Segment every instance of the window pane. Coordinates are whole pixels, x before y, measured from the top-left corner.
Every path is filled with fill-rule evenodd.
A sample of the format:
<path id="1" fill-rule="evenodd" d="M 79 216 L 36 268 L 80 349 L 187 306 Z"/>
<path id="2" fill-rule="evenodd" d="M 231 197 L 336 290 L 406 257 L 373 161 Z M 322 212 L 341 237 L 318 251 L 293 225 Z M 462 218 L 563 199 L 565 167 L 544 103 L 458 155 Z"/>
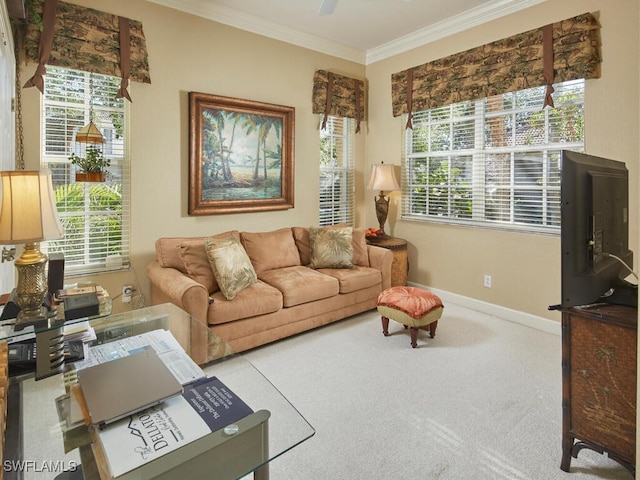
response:
<path id="1" fill-rule="evenodd" d="M 577 80 L 555 85 L 554 101 L 556 108 L 542 108 L 546 87 L 539 87 L 414 113 L 413 128 L 406 136 L 405 155 L 403 162 L 403 217 L 414 219 L 450 219 L 480 225 L 525 229 L 534 232 L 557 233 L 559 226 L 560 167 L 559 162 L 561 148 L 582 151 L 584 147 L 584 80 Z"/>
<path id="2" fill-rule="evenodd" d="M 320 165 L 319 180 L 320 184 L 319 199 L 319 225 L 330 225 L 341 223 L 353 224 L 354 198 L 354 155 L 352 146 L 355 139 L 355 123 L 352 119 L 330 116 L 327 120 L 326 129 L 320 129 Z"/>
<path id="3" fill-rule="evenodd" d="M 129 238 L 129 169 L 125 146 L 126 142 L 125 120 L 126 108 L 124 100 L 115 98 L 120 82 L 118 78 L 48 66 L 43 97 L 43 109 L 42 168 L 52 170 L 55 198 L 61 222 L 66 233 L 62 240 L 47 242 L 46 248 L 51 252 L 63 252 L 65 256 L 65 267 L 68 272 L 88 273 L 104 271 L 106 258 L 110 255 L 122 255 L 124 267 L 128 266 Z M 110 162 L 106 181 L 97 183 L 77 182 L 75 177 L 78 167 L 71 164 L 69 156 L 73 153 L 81 157 L 86 157 L 87 144 L 75 142 L 75 134 L 92 120 L 104 136 L 106 143 L 95 145 Z"/>

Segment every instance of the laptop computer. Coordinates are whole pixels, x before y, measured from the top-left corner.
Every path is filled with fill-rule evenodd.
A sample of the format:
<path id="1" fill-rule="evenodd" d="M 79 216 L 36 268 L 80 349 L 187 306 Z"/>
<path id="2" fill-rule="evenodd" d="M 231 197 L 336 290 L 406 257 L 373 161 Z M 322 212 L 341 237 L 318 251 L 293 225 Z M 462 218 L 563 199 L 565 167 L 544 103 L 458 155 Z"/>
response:
<path id="1" fill-rule="evenodd" d="M 77 374 L 78 380 L 92 424 L 97 425 L 101 427 L 139 411 L 157 404 L 171 397 L 182 393 L 183 387 L 153 349 L 149 348 L 133 354 L 79 370 Z"/>

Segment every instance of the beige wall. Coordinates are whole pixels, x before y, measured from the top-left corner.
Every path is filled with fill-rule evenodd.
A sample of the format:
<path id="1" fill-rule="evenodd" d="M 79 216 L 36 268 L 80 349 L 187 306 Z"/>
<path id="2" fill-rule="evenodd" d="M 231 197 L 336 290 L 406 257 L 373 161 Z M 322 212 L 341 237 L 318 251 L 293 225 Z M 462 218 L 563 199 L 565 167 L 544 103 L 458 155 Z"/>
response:
<path id="1" fill-rule="evenodd" d="M 154 255 L 154 241 L 161 236 L 203 235 L 233 229 L 263 231 L 290 225 L 317 224 L 318 130 L 317 117 L 311 113 L 312 72 L 321 68 L 368 80 L 369 93 L 369 120 L 358 137 L 357 156 L 358 226 L 376 226 L 372 192 L 363 190 L 371 163 L 400 163 L 402 121 L 391 114 L 390 77 L 394 72 L 587 11 L 598 12 L 602 26 L 603 59 L 602 78 L 586 82 L 586 152 L 627 161 L 632 174 L 632 205 L 636 206 L 632 226 L 632 245 L 638 245 L 637 188 L 640 126 L 638 118 L 639 61 L 638 6 L 637 0 L 549 0 L 537 6 L 376 63 L 367 67 L 259 36 L 140 0 L 73 0 L 77 3 L 142 21 L 148 46 L 152 85 L 131 83 L 132 234 L 131 249 L 134 273 L 122 276 L 122 284 L 137 278 L 141 292 L 150 300 L 145 268 Z M 292 106 L 296 109 L 295 140 L 295 208 L 287 211 L 192 217 L 187 215 L 188 119 L 187 95 L 190 90 Z M 532 314 L 555 319 L 559 318 L 545 308 L 560 301 L 559 238 L 550 236 L 528 235 L 481 229 L 416 223 L 399 219 L 399 194 L 395 193 L 387 225 L 390 233 L 409 240 L 410 281 Z M 38 168 L 40 94 L 34 89 L 23 90 L 26 158 L 30 168 Z M 117 296 L 121 278 L 111 276 L 103 281 Z M 482 286 L 483 274 L 493 275 L 493 288 L 487 289 Z M 22 70 L 23 79 L 36 68 L 32 64 Z"/>
<path id="2" fill-rule="evenodd" d="M 534 7 L 368 66 L 370 116 L 369 129 L 366 143 L 367 165 L 383 161 L 400 165 L 402 119 L 392 117 L 390 77 L 392 73 L 518 33 L 589 11 L 600 15 L 603 58 L 601 78 L 586 81 L 585 131 L 587 152 L 627 162 L 631 177 L 632 230 L 630 247 L 638 253 L 638 188 L 639 128 L 638 109 L 639 69 L 638 0 L 548 0 Z M 390 222 L 392 234 L 407 239 L 410 244 L 410 281 L 539 316 L 559 320 L 559 314 L 547 311 L 547 306 L 560 302 L 560 247 L 559 236 L 527 235 L 476 228 L 451 226 L 403 221 L 397 212 Z M 367 224 L 376 224 L 373 206 L 365 211 Z M 483 274 L 493 275 L 492 289 L 483 287 Z M 399 211 L 400 196 L 395 194 L 392 201 Z"/>
<path id="3" fill-rule="evenodd" d="M 129 90 L 132 97 L 131 116 L 132 237 L 131 242 L 132 263 L 143 294 L 149 301 L 149 289 L 145 271 L 146 266 L 154 257 L 154 241 L 161 236 L 206 235 L 233 229 L 251 231 L 266 231 L 284 226 L 317 224 L 318 168 L 319 149 L 318 118 L 311 111 L 312 83 L 314 70 L 327 69 L 357 78 L 365 78 L 365 66 L 245 32 L 141 0 L 112 0 L 107 3 L 96 0 L 72 0 L 76 3 L 142 21 L 148 48 L 152 83 L 148 85 L 132 82 Z M 283 211 L 190 217 L 187 213 L 188 157 L 188 94 L 190 90 L 295 107 L 295 208 Z M 26 154 L 31 168 L 38 168 L 38 153 L 40 95 L 35 89 L 23 90 Z M 357 141 L 359 179 L 363 178 L 364 137 L 361 133 Z M 110 284 L 114 296 L 122 289 L 112 275 L 99 281 Z M 25 79 L 36 67 L 30 64 L 22 74 Z M 131 281 L 131 275 L 126 275 L 122 282 Z"/>

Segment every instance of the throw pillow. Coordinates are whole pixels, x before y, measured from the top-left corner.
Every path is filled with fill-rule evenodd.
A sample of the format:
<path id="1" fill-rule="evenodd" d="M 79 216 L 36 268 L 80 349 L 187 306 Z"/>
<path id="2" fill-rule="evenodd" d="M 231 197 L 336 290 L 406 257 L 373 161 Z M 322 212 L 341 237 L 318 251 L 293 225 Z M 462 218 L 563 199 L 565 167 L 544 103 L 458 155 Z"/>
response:
<path id="1" fill-rule="evenodd" d="M 352 262 L 354 265 L 368 267 L 370 266 L 367 246 L 364 228 L 354 228 L 352 241 L 353 255 Z M 308 265 L 310 262 L 310 252 L 309 227 L 292 227 L 295 243 L 300 255 L 300 261 L 302 265 Z M 324 228 L 345 228 L 346 224 L 330 225 Z"/>
<path id="2" fill-rule="evenodd" d="M 191 238 L 183 238 L 177 246 L 178 254 L 183 264 L 180 270 L 204 286 L 210 294 L 218 290 L 219 288 L 213 273 L 204 244 L 204 237 L 195 237 Z M 211 236 L 211 238 L 227 238 L 231 236 L 239 240 L 240 236 L 239 231 L 233 230 Z M 165 239 L 165 246 L 171 246 L 170 239 Z M 172 265 L 163 265 L 167 267 Z"/>
<path id="3" fill-rule="evenodd" d="M 232 236 L 223 239 L 215 238 L 205 238 L 204 241 L 210 264 L 219 287 L 224 296 L 228 300 L 232 300 L 239 292 L 253 284 L 257 281 L 256 273 L 245 251 L 239 242 Z"/>
<path id="4" fill-rule="evenodd" d="M 310 262 L 309 267 L 316 269 L 321 268 L 354 268 L 353 262 L 352 227 L 339 228 L 309 227 L 310 253 Z"/>
<path id="5" fill-rule="evenodd" d="M 367 246 L 364 228 L 354 228 L 353 231 L 352 241 L 353 251 L 353 264 L 356 265 L 368 267 L 370 266 Z"/>
<path id="6" fill-rule="evenodd" d="M 204 286 L 210 294 L 216 291 L 218 287 L 208 258 L 203 239 L 185 240 L 178 246 L 178 251 L 188 275 L 195 280 Z"/>

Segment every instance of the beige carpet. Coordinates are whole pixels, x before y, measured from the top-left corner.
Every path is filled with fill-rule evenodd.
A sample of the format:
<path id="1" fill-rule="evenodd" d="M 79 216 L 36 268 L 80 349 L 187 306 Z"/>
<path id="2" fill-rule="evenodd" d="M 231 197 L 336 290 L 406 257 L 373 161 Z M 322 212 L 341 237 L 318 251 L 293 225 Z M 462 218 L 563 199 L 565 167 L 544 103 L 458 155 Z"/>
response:
<path id="1" fill-rule="evenodd" d="M 434 340 L 421 331 L 417 349 L 411 349 L 409 335 L 400 324 L 390 322 L 390 337 L 382 336 L 379 316 L 372 311 L 244 354 L 292 403 L 317 430 L 315 436 L 271 462 L 271 480 L 579 480 L 592 479 L 631 480 L 631 475 L 614 461 L 585 449 L 572 462 L 571 473 L 561 472 L 561 337 L 447 303 Z M 30 451 L 28 458 L 39 465 L 63 454 L 52 450 L 51 435 L 60 435 L 55 408 L 51 401 L 43 405 L 38 394 L 50 389 L 60 391 L 59 378 L 54 377 L 27 385 L 35 390 L 26 395 L 32 402 L 25 410 L 50 417 L 51 431 L 40 431 L 31 424 L 31 414 L 25 420 L 25 443 Z M 59 472 L 26 472 L 24 479 L 53 479 Z M 260 401 L 251 397 L 251 408 L 261 409 Z M 70 453 L 65 463 L 78 460 L 75 452 Z"/>
<path id="2" fill-rule="evenodd" d="M 373 311 L 248 352 L 246 356 L 298 409 L 318 432 L 314 437 L 272 462 L 271 480 L 353 480 L 422 479 L 461 480 L 506 479 L 512 480 L 593 479 L 628 480 L 633 477 L 616 462 L 586 449 L 572 462 L 571 473 L 560 471 L 561 447 L 561 337 L 453 305 L 447 304 L 434 339 L 421 331 L 417 349 L 411 349 L 409 335 L 400 324 L 391 321 L 389 338 L 382 335 L 379 316 Z"/>

